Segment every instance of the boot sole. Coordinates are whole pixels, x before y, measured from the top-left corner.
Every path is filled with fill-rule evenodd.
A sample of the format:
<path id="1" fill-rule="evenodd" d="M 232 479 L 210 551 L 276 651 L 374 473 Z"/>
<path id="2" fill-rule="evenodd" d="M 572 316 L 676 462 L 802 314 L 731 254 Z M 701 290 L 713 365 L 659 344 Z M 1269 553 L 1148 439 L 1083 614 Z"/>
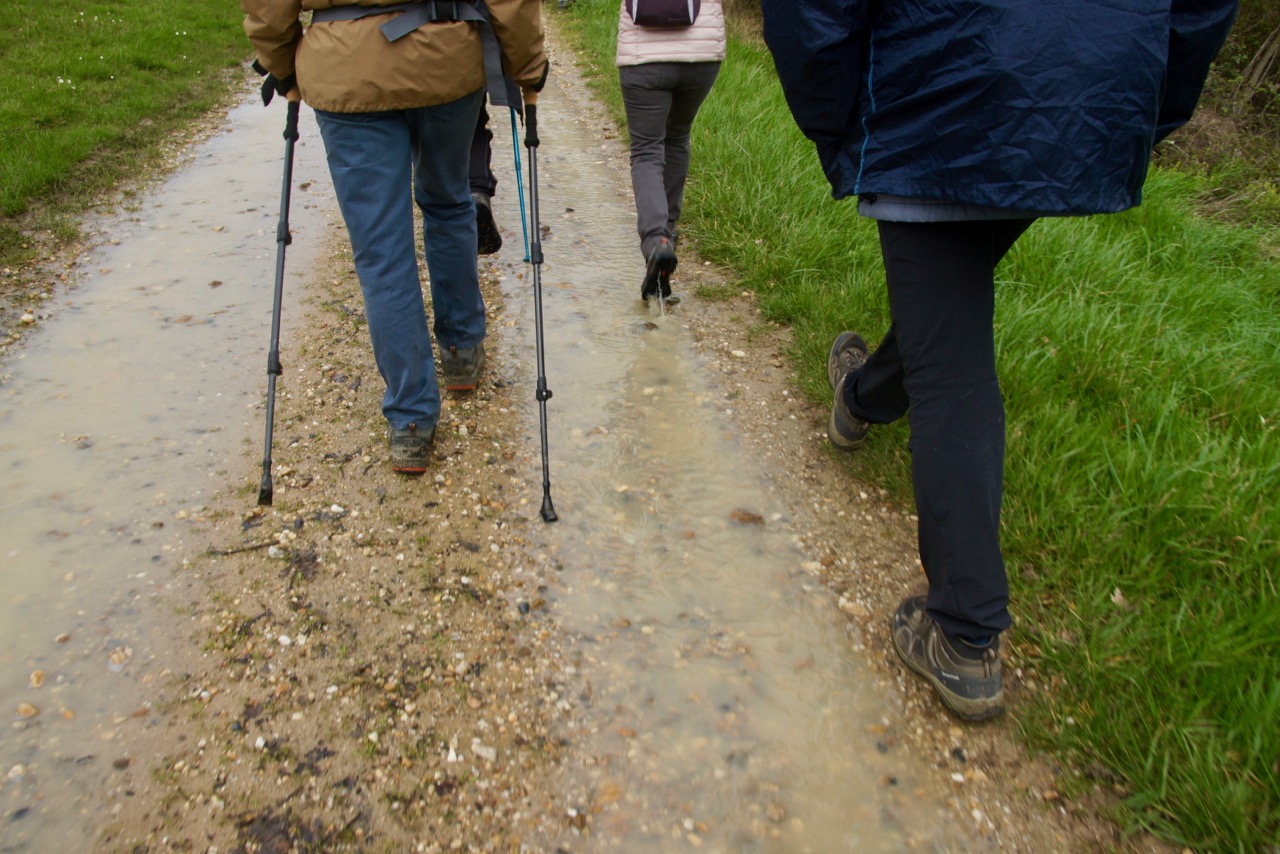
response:
<path id="1" fill-rule="evenodd" d="M 670 283 L 670 277 L 678 265 L 678 257 L 674 256 L 670 258 L 655 263 L 652 270 L 647 270 L 641 289 L 641 299 L 647 302 L 649 299 L 660 295 L 665 300 L 670 301 L 672 294 Z"/>

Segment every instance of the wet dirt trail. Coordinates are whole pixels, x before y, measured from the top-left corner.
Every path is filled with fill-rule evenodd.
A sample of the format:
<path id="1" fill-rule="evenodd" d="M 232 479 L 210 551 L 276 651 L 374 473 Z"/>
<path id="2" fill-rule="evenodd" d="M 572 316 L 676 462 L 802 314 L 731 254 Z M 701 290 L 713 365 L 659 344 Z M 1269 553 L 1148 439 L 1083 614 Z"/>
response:
<path id="1" fill-rule="evenodd" d="M 236 134 L 218 133 L 195 149 L 179 171 L 121 214 L 86 224 L 98 247 L 78 260 L 75 286 L 57 296 L 51 319 L 28 336 L 22 352 L 7 363 L 0 393 L 0 512 L 4 536 L 0 591 L 0 693 L 18 723 L 0 739 L 0 762 L 7 776 L 0 799 L 12 823 L 5 831 L 5 850 L 83 850 L 96 821 L 85 816 L 114 770 L 130 764 L 130 734 L 147 725 L 149 692 L 138 680 L 163 654 L 156 641 L 168 634 L 173 617 L 161 603 L 174 565 L 188 549 L 182 521 L 198 511 L 238 465 L 246 437 L 262 429 L 255 410 L 265 379 L 263 306 L 269 315 L 278 204 L 262 188 L 280 185 L 281 124 L 267 153 L 265 146 L 279 117 L 246 100 L 227 116 Z M 325 202 L 302 190 L 293 204 L 292 227 L 299 239 L 290 264 L 299 271 L 315 264 Z M 310 185 L 325 169 L 319 145 L 301 145 L 295 167 L 296 185 Z"/>
<path id="2" fill-rule="evenodd" d="M 718 850 L 803 851 L 894 851 L 909 846 L 964 848 L 944 818 L 944 797 L 920 797 L 924 773 L 878 751 L 876 737 L 887 711 L 877 679 L 852 652 L 844 618 L 816 576 L 817 564 L 802 551 L 792 513 L 774 493 L 731 416 L 737 402 L 696 347 L 687 319 L 704 307 L 688 290 L 697 279 L 678 270 L 673 280 L 686 300 L 670 308 L 637 300 L 642 267 L 626 177 L 615 168 L 618 142 L 600 146 L 602 127 L 575 91 L 552 81 L 540 100 L 540 176 L 545 235 L 544 303 L 552 425 L 553 495 L 561 521 L 542 532 L 555 577 L 555 614 L 578 643 L 576 673 L 588 690 L 565 702 L 581 758 L 568 775 L 570 789 L 593 811 L 594 844 L 602 850 L 653 850 L 655 846 L 707 844 Z M 499 213 L 505 222 L 519 222 L 509 197 Z M 527 305 L 517 287 L 507 288 L 508 305 Z M 745 326 L 732 347 L 746 360 Z"/>
<path id="3" fill-rule="evenodd" d="M 81 279 L 5 369 L 0 456 L 6 475 L 0 688 L 19 714 L 0 742 L 3 851 L 1013 851 L 1088 850 L 1118 842 L 1113 828 L 1065 807 L 1051 769 L 1018 749 L 1007 723 L 961 729 L 893 662 L 883 618 L 919 577 L 910 514 L 850 477 L 825 446 L 823 409 L 800 399 L 785 359 L 786 332 L 767 325 L 729 277 L 684 248 L 674 283 L 684 302 L 666 309 L 639 302 L 640 261 L 623 143 L 551 31 L 555 73 L 540 100 L 539 166 L 552 494 L 560 521 L 542 522 L 533 312 L 507 116 L 494 116 L 501 252 L 480 262 L 489 310 L 489 363 L 478 391 L 446 398 L 431 471 L 421 479 L 392 475 L 360 298 L 312 118 L 304 111 L 296 169 L 276 433 L 273 507 L 256 508 L 283 110 L 265 110 L 247 93 L 214 136 L 124 218 L 103 223 L 101 247 L 80 260 Z M 1034 689 L 1033 672 L 1010 667 L 1009 696 Z"/>

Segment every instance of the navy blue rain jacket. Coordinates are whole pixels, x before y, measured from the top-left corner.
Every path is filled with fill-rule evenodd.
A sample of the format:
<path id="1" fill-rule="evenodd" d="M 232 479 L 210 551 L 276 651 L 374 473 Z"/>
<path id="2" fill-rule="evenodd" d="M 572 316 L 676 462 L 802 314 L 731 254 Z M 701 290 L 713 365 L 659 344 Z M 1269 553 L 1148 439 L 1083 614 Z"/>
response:
<path id="1" fill-rule="evenodd" d="M 877 193 L 1052 214 L 1112 212 L 1138 206 L 1153 144 L 1190 118 L 1212 63 L 1234 20 L 1238 0 L 763 0 L 765 35 L 793 115 L 802 131 L 815 143 L 835 197 Z"/>

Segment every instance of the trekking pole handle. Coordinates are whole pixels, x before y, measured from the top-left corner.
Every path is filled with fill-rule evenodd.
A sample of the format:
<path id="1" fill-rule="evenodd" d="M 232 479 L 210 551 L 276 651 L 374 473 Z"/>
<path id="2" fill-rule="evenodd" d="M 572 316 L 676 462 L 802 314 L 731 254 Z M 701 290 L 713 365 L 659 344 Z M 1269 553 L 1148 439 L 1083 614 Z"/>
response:
<path id="1" fill-rule="evenodd" d="M 286 127 L 283 135 L 286 140 L 295 141 L 299 138 L 298 126 L 299 122 L 300 101 L 290 100 L 287 105 L 287 110 Z"/>
<path id="2" fill-rule="evenodd" d="M 526 147 L 531 149 L 538 147 L 539 141 L 537 130 L 537 108 L 535 103 L 526 103 L 525 109 L 526 136 L 525 141 Z"/>

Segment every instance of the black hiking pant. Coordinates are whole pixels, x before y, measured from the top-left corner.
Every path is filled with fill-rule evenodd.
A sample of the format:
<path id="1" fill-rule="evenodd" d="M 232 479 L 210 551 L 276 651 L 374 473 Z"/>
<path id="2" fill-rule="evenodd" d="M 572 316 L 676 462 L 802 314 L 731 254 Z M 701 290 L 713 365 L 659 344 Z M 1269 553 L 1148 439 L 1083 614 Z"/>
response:
<path id="1" fill-rule="evenodd" d="M 497 181 L 491 169 L 492 147 L 493 132 L 488 128 L 489 118 L 487 103 L 481 108 L 470 147 L 468 176 L 471 193 L 478 193 L 491 197 L 496 193 Z"/>
<path id="2" fill-rule="evenodd" d="M 913 487 L 917 505 L 919 555 L 929 581 L 927 611 L 947 634 L 975 638 L 998 634 L 1010 626 L 1007 578 L 999 543 L 1005 440 L 1004 406 L 995 370 L 994 322 L 994 270 L 1033 219 L 922 223 L 879 221 L 878 226 L 887 280 L 892 325 L 865 365 L 847 378 L 846 399 L 851 415 L 872 423 L 887 423 L 908 416 Z"/>

